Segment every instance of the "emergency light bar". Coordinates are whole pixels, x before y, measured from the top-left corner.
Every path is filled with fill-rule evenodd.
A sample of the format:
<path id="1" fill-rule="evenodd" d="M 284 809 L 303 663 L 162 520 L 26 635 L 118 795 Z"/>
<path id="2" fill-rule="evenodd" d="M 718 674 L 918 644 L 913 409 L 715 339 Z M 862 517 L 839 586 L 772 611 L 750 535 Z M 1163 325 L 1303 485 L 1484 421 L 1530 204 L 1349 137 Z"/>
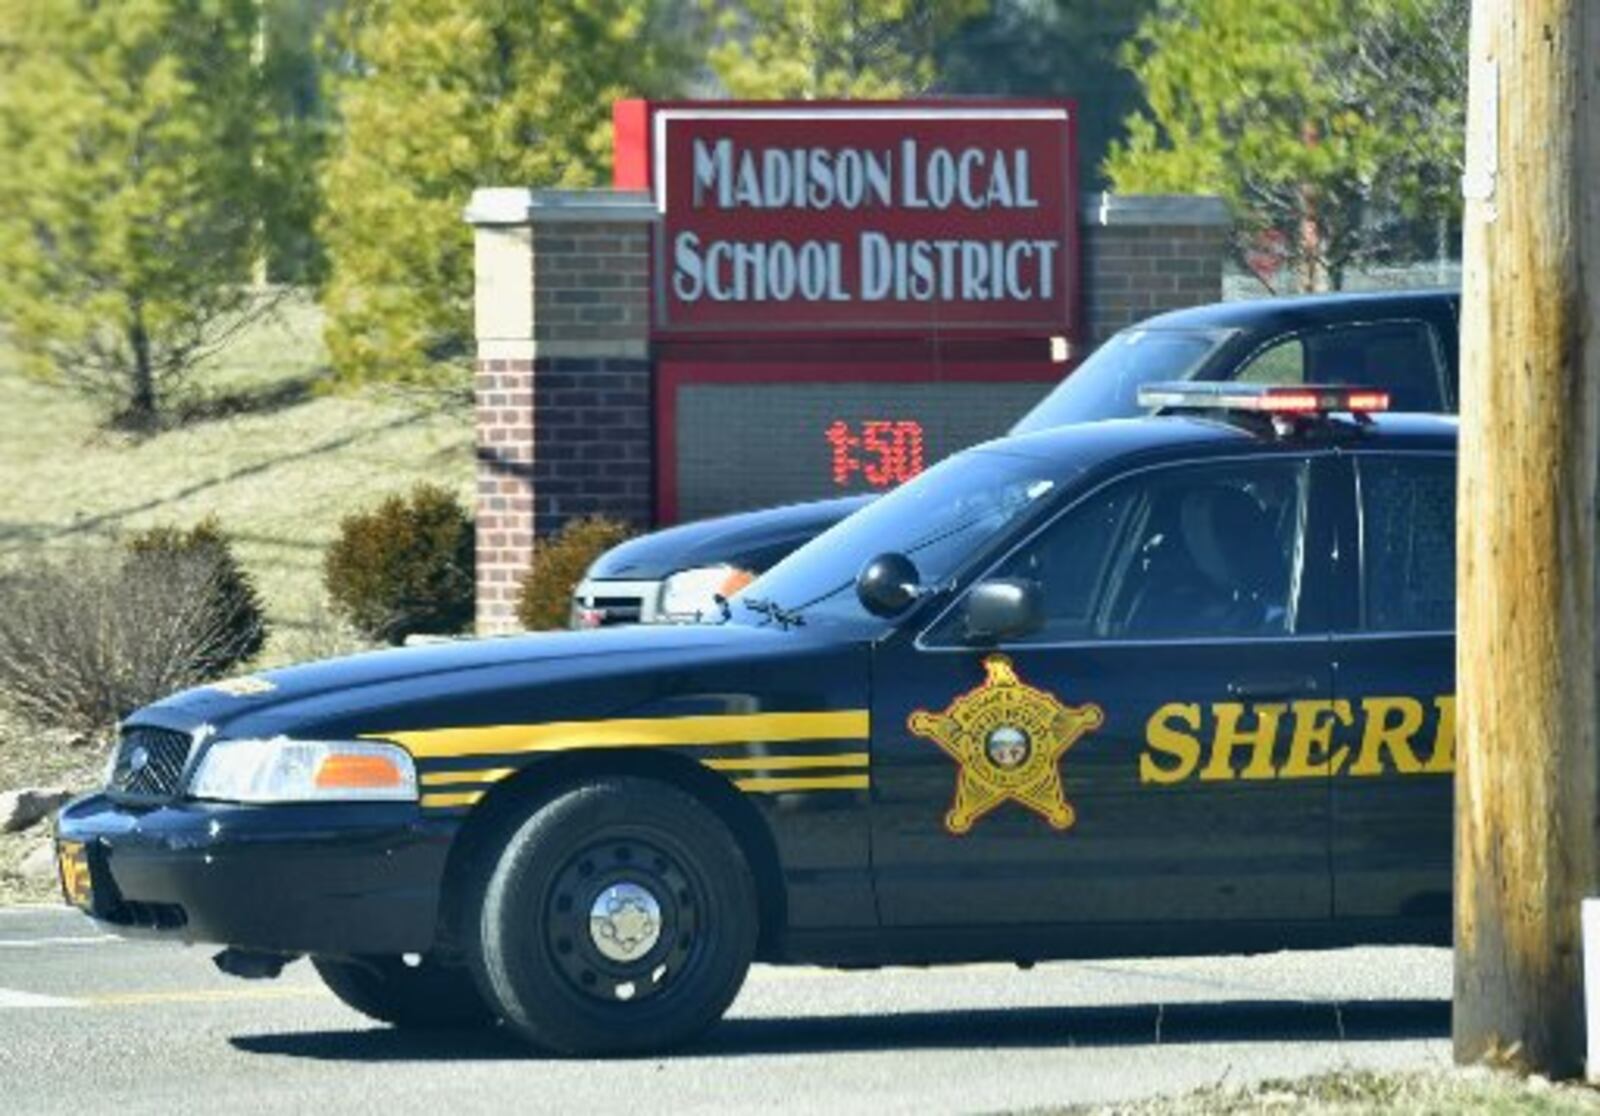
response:
<path id="1" fill-rule="evenodd" d="M 1140 407 L 1191 410 L 1228 410 L 1280 415 L 1303 415 L 1333 413 L 1364 414 L 1389 410 L 1390 398 L 1388 391 L 1368 387 L 1331 385 L 1294 386 L 1243 384 L 1228 382 L 1170 382 L 1141 386 L 1136 394 Z"/>

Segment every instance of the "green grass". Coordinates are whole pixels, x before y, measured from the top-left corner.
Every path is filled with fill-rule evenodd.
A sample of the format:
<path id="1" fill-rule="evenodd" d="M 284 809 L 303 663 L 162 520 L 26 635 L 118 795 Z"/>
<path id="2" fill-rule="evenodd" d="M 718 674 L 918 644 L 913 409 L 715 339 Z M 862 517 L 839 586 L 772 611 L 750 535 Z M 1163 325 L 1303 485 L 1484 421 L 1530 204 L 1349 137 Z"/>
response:
<path id="1" fill-rule="evenodd" d="M 1529 1079 L 1479 1068 L 1463 1070 L 1392 1074 L 1357 1071 L 1338 1072 L 1290 1081 L 1270 1081 L 1246 1088 L 1220 1086 L 1182 1095 L 1113 1106 L 1060 1109 L 1055 1112 L 1125 1116 L 1262 1116 L 1279 1113 L 1306 1113 L 1315 1116 L 1367 1116 L 1371 1114 L 1404 1114 L 1412 1116 L 1589 1116 L 1600 1113 L 1600 1092 L 1579 1085 L 1554 1085 L 1539 1078 Z"/>
<path id="2" fill-rule="evenodd" d="M 197 374 L 183 408 L 198 418 L 143 439 L 104 430 L 96 407 L 74 394 L 19 377 L 0 350 L 0 564 L 69 558 L 76 550 L 112 543 L 121 532 L 156 524 L 187 525 L 214 514 L 238 544 L 239 556 L 262 590 L 273 631 L 262 661 L 269 664 L 304 657 L 338 643 L 332 638 L 319 574 L 322 553 L 344 515 L 425 479 L 443 484 L 471 499 L 473 434 L 470 402 L 464 394 L 410 393 L 372 389 L 336 393 L 323 390 L 326 363 L 319 312 L 302 300 L 288 304 L 273 321 L 257 325 Z"/>

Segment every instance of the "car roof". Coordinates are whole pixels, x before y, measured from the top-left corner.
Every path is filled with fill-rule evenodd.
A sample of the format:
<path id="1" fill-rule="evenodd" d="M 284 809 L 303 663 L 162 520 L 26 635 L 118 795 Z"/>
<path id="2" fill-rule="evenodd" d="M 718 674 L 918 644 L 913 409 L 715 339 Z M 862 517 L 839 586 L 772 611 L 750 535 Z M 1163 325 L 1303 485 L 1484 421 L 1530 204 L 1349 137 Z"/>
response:
<path id="1" fill-rule="evenodd" d="M 1209 328 L 1214 329 L 1284 329 L 1367 320 L 1375 316 L 1389 318 L 1457 312 L 1460 296 L 1458 289 L 1431 289 L 1395 291 L 1351 292 L 1266 298 L 1215 303 L 1165 312 L 1139 322 L 1133 329 Z"/>
<path id="2" fill-rule="evenodd" d="M 1455 452 L 1459 422 L 1454 416 L 1431 414 L 1378 414 L 1359 422 L 1343 415 L 1301 424 L 1295 432 L 1279 436 L 1265 418 L 1214 412 L 1160 414 L 1071 425 L 993 440 L 975 448 L 973 452 L 1017 454 L 1049 461 L 1064 478 L 1107 467 L 1161 459 L 1257 452 L 1265 454 L 1302 452 L 1334 444 L 1351 451 L 1373 450 Z"/>

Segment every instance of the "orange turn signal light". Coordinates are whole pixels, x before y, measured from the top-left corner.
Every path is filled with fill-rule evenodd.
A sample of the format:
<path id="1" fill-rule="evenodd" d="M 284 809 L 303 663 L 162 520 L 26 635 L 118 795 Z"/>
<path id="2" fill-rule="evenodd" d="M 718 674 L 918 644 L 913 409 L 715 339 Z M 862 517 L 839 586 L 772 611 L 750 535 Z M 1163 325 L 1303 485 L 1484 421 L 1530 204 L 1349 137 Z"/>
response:
<path id="1" fill-rule="evenodd" d="M 718 591 L 721 596 L 730 597 L 752 583 L 755 579 L 755 575 L 748 571 L 737 568 L 731 568 L 728 576 L 724 581 Z"/>
<path id="2" fill-rule="evenodd" d="M 317 772 L 315 786 L 319 789 L 367 789 L 396 787 L 402 784 L 403 776 L 396 764 L 389 757 L 360 754 L 335 754 L 325 757 Z"/>

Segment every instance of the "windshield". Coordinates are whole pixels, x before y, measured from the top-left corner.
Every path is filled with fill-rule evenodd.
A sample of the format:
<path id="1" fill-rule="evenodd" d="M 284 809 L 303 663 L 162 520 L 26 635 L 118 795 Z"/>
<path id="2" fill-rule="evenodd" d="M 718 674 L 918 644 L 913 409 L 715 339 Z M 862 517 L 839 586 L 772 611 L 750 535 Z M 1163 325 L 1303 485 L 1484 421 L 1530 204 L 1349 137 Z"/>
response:
<path id="1" fill-rule="evenodd" d="M 1232 334 L 1225 330 L 1135 328 L 1120 332 L 1105 343 L 1013 427 L 1010 433 L 1023 434 L 1060 426 L 1107 419 L 1135 417 L 1145 412 L 1137 404 L 1137 390 L 1148 383 L 1188 379 Z"/>
<path id="2" fill-rule="evenodd" d="M 854 590 L 856 578 L 869 559 L 886 552 L 903 553 L 916 564 L 923 587 L 936 585 L 948 579 L 970 555 L 1017 517 L 1034 508 L 1055 488 L 1060 470 L 1045 459 L 994 450 L 976 450 L 951 457 L 850 516 L 787 557 L 739 594 L 733 602 L 734 619 L 759 623 L 775 604 L 782 613 L 802 613 L 802 621 L 877 621 L 860 605 Z"/>

